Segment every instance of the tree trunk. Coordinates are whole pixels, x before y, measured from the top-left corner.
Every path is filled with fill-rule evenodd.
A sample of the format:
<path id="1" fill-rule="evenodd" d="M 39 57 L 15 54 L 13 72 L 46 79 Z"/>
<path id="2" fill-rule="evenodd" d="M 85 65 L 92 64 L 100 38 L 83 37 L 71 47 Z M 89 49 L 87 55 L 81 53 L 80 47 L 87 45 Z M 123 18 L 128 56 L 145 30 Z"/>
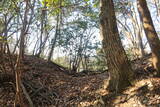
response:
<path id="1" fill-rule="evenodd" d="M 59 34 L 58 30 L 59 32 L 59 15 L 58 13 L 57 18 L 56 26 L 54 38 L 52 38 L 51 43 L 51 48 L 48 55 L 48 61 L 51 61 L 54 50 L 56 44 L 57 38 Z"/>
<path id="2" fill-rule="evenodd" d="M 139 46 L 136 48 L 139 48 L 139 53 L 140 55 L 138 56 L 144 57 L 145 55 L 145 53 L 142 39 L 142 28 L 141 24 L 138 23 L 137 15 L 135 7 L 132 12 L 134 15 L 130 14 L 131 18 L 132 18 L 133 24 L 135 27 L 136 28 L 132 28 L 136 30 L 135 35 L 137 35 L 137 36 L 138 41 L 137 39 L 138 43 L 137 45 Z"/>
<path id="3" fill-rule="evenodd" d="M 142 59 L 145 55 L 144 47 L 141 34 L 142 33 L 140 29 L 142 28 L 139 28 L 138 31 L 138 42 L 141 55 Z"/>
<path id="4" fill-rule="evenodd" d="M 103 38 L 102 42 L 103 44 L 103 48 L 106 55 L 107 62 L 110 74 L 109 86 L 108 87 L 109 91 L 120 91 L 124 89 L 127 86 L 131 85 L 131 81 L 133 76 L 133 73 L 127 57 L 121 42 L 120 37 L 118 33 L 118 29 L 117 26 L 115 13 L 114 8 L 113 0 L 101 0 L 100 5 L 101 12 L 100 15 L 100 28 L 101 34 Z"/>
<path id="5" fill-rule="evenodd" d="M 23 25 L 21 30 L 20 39 L 20 46 L 19 53 L 22 57 L 22 59 L 24 59 L 25 47 L 25 39 L 27 32 L 26 28 L 27 28 L 28 21 L 27 20 L 28 17 L 27 16 L 29 12 L 29 8 L 28 4 L 29 6 L 28 2 L 30 1 L 27 0 L 26 3 L 25 11 L 24 14 Z"/>
<path id="6" fill-rule="evenodd" d="M 47 8 L 46 3 L 45 1 L 44 6 L 42 10 L 41 19 L 41 28 L 40 41 L 39 52 L 37 53 L 37 57 L 41 57 L 40 56 L 43 50 L 48 37 L 47 37 L 46 33 L 47 35 L 46 23 L 47 19 L 46 21 L 47 15 L 47 11 L 46 10 Z M 43 41 L 43 36 L 45 36 L 45 38 Z"/>
<path id="7" fill-rule="evenodd" d="M 27 21 L 27 17 L 29 12 L 29 2 L 28 0 L 24 1 L 26 2 L 25 5 L 24 19 L 22 20 L 24 21 L 23 24 L 21 31 L 20 38 L 20 42 L 19 53 L 15 69 L 16 71 L 15 70 L 16 82 L 16 93 L 14 107 L 21 106 L 19 107 L 24 107 L 23 102 L 24 104 L 22 94 L 22 90 L 20 85 L 21 81 L 22 66 L 22 62 L 24 58 L 25 47 L 24 42 L 25 44 L 25 37 L 27 32 L 26 28 L 28 23 Z"/>
<path id="8" fill-rule="evenodd" d="M 149 10 L 147 6 L 147 4 L 146 0 L 137 0 L 137 5 L 140 17 L 141 20 L 144 28 L 145 33 L 151 49 L 152 53 L 152 60 L 154 68 L 159 72 L 156 74 L 160 76 L 160 41 L 157 34 L 155 29 L 153 23 Z"/>

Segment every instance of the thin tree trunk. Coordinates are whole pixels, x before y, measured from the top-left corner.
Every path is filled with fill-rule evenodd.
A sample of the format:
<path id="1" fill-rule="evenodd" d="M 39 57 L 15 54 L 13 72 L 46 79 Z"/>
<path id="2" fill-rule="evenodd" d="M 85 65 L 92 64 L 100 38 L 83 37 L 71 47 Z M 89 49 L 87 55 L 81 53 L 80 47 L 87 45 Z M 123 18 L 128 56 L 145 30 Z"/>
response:
<path id="1" fill-rule="evenodd" d="M 23 23 L 24 21 L 23 25 L 20 36 L 20 52 L 19 52 L 22 56 L 22 60 L 24 58 L 25 48 L 25 37 L 27 33 L 26 29 L 27 27 L 28 22 L 27 21 L 27 16 L 29 11 L 29 7 L 28 4 L 29 6 L 28 2 L 30 1 L 26 0 L 26 6 L 24 16 L 24 18 Z"/>
<path id="2" fill-rule="evenodd" d="M 16 79 L 16 91 L 15 102 L 14 106 L 16 107 L 18 106 L 22 107 L 24 106 L 23 104 L 22 91 L 20 83 L 21 83 L 21 79 L 22 61 L 24 58 L 25 44 L 24 46 L 25 40 L 25 36 L 27 32 L 26 30 L 27 24 L 27 16 L 29 12 L 29 0 L 24 1 L 26 2 L 25 5 L 24 19 L 23 22 L 24 22 L 23 25 L 20 36 L 20 44 L 19 53 L 16 65 L 16 69 L 15 73 Z"/>
<path id="3" fill-rule="evenodd" d="M 51 42 L 51 49 L 48 56 L 48 61 L 51 61 L 54 50 L 56 42 L 58 36 L 59 22 L 59 13 L 57 16 L 57 21 L 56 26 L 55 33 L 54 37 Z"/>
<path id="4" fill-rule="evenodd" d="M 152 52 L 152 59 L 154 68 L 158 71 L 157 74 L 158 75 L 160 76 L 160 41 L 157 34 L 155 29 L 153 23 L 149 10 L 147 6 L 147 4 L 146 0 L 137 0 L 137 5 L 141 21 L 142 21 L 144 30 L 148 41 Z"/>
<path id="5" fill-rule="evenodd" d="M 100 15 L 100 29 L 103 39 L 102 44 L 103 42 L 103 48 L 106 55 L 107 62 L 110 74 L 109 86 L 108 89 L 115 92 L 123 90 L 125 87 L 131 85 L 131 82 L 133 74 L 132 70 L 125 52 L 120 39 L 117 26 L 115 13 L 114 8 L 113 0 L 101 0 L 100 5 L 101 12 Z"/>
<path id="6" fill-rule="evenodd" d="M 139 28 L 138 31 L 138 42 L 140 50 L 141 56 L 142 57 L 146 56 L 145 55 L 144 47 L 141 34 L 142 33 L 140 29 L 142 28 Z"/>
<path id="7" fill-rule="evenodd" d="M 45 20 L 46 14 L 46 2 L 44 3 L 45 5 L 43 10 L 42 8 L 41 19 L 41 31 L 40 38 L 40 42 L 39 53 L 38 51 L 37 55 L 39 58 L 42 51 L 43 39 L 44 29 L 47 29 L 43 26 L 47 23 L 43 23 L 47 20 Z"/>
<path id="8" fill-rule="evenodd" d="M 137 33 L 138 41 L 139 49 L 141 56 L 142 57 L 146 56 L 145 55 L 144 47 L 142 39 L 143 32 L 142 34 L 142 28 L 141 23 L 139 24 L 138 22 L 136 10 L 133 6 L 134 10 L 133 8 L 134 12 L 133 10 L 134 16 L 135 17 L 133 17 L 135 21 L 134 20 L 136 27 L 137 25 Z"/>

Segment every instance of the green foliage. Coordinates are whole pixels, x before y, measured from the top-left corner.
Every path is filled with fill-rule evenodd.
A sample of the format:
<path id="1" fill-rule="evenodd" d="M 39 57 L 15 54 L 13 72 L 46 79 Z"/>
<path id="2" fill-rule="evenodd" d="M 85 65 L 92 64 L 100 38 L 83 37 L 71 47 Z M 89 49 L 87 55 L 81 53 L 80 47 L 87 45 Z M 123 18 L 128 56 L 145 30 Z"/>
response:
<path id="1" fill-rule="evenodd" d="M 119 13 L 128 14 L 126 13 L 130 12 L 131 6 L 131 2 L 128 0 L 119 0 L 121 1 L 117 0 L 119 1 L 115 1 L 114 5 L 115 3 L 115 11 Z"/>
<path id="2" fill-rule="evenodd" d="M 64 7 L 71 4 L 71 0 L 42 0 L 41 2 L 43 6 L 46 6 L 52 8 L 58 8 Z M 61 6 L 62 7 L 60 7 L 60 6 Z"/>
<path id="3" fill-rule="evenodd" d="M 68 67 L 69 63 L 69 58 L 66 56 L 62 56 L 64 57 L 58 57 L 54 60 L 53 61 L 58 64 L 64 67 Z"/>
<path id="4" fill-rule="evenodd" d="M 15 13 L 19 12 L 19 8 L 18 5 L 17 5 L 19 0 L 2 0 L 0 3 L 0 12 L 5 14 L 8 13 L 17 14 Z"/>
<path id="5" fill-rule="evenodd" d="M 0 40 L 3 40 L 3 38 L 4 37 L 0 36 Z"/>
<path id="6" fill-rule="evenodd" d="M 49 15 L 54 16 L 58 16 L 56 15 L 62 12 L 62 7 L 65 8 L 63 7 L 67 7 L 66 6 L 71 4 L 70 1 L 71 0 L 42 0 L 41 3 L 43 6 L 43 7 L 47 7 L 49 12 Z"/>
<path id="7" fill-rule="evenodd" d="M 92 67 L 94 67 L 94 70 L 100 70 L 98 71 L 106 70 L 107 69 L 107 65 L 105 60 L 105 56 L 103 52 L 102 48 L 97 48 L 96 51 L 96 55 L 94 56 L 94 60 L 90 63 L 92 63 Z"/>
<path id="8" fill-rule="evenodd" d="M 0 42 L 6 43 L 7 41 L 7 43 L 11 43 L 11 39 L 8 40 L 4 40 L 6 39 L 2 36 L 0 36 Z"/>
<path id="9" fill-rule="evenodd" d="M 4 21 L 1 17 L 0 19 L 0 33 L 2 33 L 4 28 Z"/>
<path id="10" fill-rule="evenodd" d="M 86 2 L 91 1 L 89 0 L 83 0 Z"/>
<path id="11" fill-rule="evenodd" d="M 41 2 L 43 6 L 51 7 L 52 6 L 57 6 L 60 0 L 42 0 Z"/>

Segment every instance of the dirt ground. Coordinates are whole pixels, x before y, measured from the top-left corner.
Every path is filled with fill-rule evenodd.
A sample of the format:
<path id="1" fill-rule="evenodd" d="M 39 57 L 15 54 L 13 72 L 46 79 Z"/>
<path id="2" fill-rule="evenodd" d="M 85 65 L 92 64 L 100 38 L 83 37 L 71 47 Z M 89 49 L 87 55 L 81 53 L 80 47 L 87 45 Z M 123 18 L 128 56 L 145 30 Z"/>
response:
<path id="1" fill-rule="evenodd" d="M 52 62 L 48 62 L 40 58 L 32 56 L 25 56 L 25 60 L 23 64 L 24 68 L 23 71 L 23 75 L 22 82 L 33 103 L 35 107 L 160 107 L 160 78 L 155 77 L 152 67 L 150 63 L 150 58 L 148 57 L 142 60 L 136 60 L 132 62 L 132 64 L 134 71 L 137 76 L 137 81 L 134 86 L 128 87 L 124 92 L 120 93 L 112 94 L 114 93 L 108 93 L 106 89 L 109 80 L 109 76 L 108 72 L 89 74 L 85 74 L 80 76 L 74 75 L 69 74 L 67 69 L 56 64 Z M 14 102 L 15 94 L 15 84 L 13 76 L 8 74 L 13 74 L 10 67 L 9 68 L 10 63 L 6 56 L 5 63 L 5 69 L 7 70 L 7 74 L 0 71 L 0 107 L 12 107 Z M 24 94 L 24 100 L 26 107 L 29 107 L 28 102 Z"/>

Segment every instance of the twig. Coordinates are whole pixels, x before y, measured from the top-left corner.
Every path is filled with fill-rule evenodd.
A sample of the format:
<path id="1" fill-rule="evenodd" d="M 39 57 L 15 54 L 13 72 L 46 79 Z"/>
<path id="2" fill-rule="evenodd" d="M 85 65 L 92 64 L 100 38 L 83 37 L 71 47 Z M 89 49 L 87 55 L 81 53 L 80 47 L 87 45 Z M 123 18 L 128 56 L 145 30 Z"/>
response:
<path id="1" fill-rule="evenodd" d="M 29 103 L 29 107 L 34 107 L 33 103 L 31 99 L 24 86 L 22 82 L 20 82 L 20 84 L 22 88 L 23 92 L 27 99 Z"/>
<path id="2" fill-rule="evenodd" d="M 43 89 L 43 87 L 41 87 L 37 89 L 31 96 L 32 97 L 36 95 L 37 93 Z"/>

